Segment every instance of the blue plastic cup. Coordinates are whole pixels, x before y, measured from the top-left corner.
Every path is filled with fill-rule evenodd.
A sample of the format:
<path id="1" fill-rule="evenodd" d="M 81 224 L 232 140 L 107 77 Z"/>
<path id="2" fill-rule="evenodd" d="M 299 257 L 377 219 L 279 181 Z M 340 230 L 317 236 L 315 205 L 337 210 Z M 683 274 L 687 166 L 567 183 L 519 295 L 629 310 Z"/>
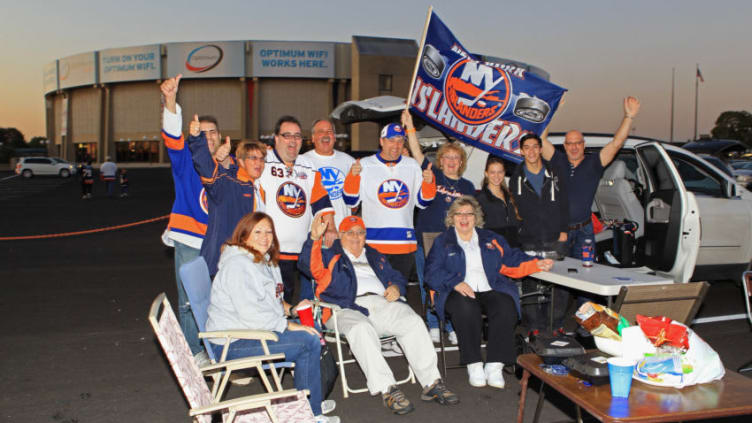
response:
<path id="1" fill-rule="evenodd" d="M 636 361 L 634 360 L 621 357 L 612 357 L 607 360 L 608 364 L 610 382 L 612 397 L 628 398 L 631 386 L 632 378 L 636 363 Z"/>

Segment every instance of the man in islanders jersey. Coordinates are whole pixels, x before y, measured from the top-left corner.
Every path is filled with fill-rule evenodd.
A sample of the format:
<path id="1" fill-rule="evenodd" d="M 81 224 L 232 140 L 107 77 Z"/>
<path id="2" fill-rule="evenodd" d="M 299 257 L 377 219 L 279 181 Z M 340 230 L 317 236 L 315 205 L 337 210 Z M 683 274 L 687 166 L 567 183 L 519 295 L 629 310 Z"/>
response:
<path id="1" fill-rule="evenodd" d="M 194 168 L 190 150 L 182 133 L 182 113 L 180 105 L 176 101 L 181 75 L 165 80 L 160 87 L 164 105 L 162 123 L 162 136 L 170 160 L 174 185 L 175 197 L 164 239 L 167 244 L 174 247 L 174 259 L 178 298 L 178 316 L 181 328 L 194 355 L 201 353 L 204 349 L 198 337 L 198 329 L 179 274 L 180 267 L 198 256 L 206 233 L 208 221 L 208 199 L 199 177 Z M 216 120 L 208 116 L 199 117 L 201 131 L 206 134 L 207 144 L 213 156 L 221 145 L 221 136 Z"/>
<path id="2" fill-rule="evenodd" d="M 302 143 L 301 127 L 297 119 L 291 116 L 282 116 L 276 123 L 274 133 L 275 144 L 273 149 L 267 151 L 265 166 L 259 182 L 266 194 L 266 213 L 272 217 L 280 245 L 280 259 L 279 264 L 284 284 L 284 300 L 291 304 L 295 302 L 293 297 L 296 283 L 300 283 L 299 299 L 314 299 L 313 284 L 305 277 L 300 275 L 297 268 L 297 261 L 303 245 L 307 238 L 313 217 L 321 212 L 325 221 L 329 222 L 329 230 L 325 237 L 324 243 L 328 248 L 337 237 L 333 216 L 334 212 L 328 194 L 321 181 L 321 176 L 312 162 L 299 154 Z"/>
<path id="3" fill-rule="evenodd" d="M 367 230 L 366 243 L 388 257 L 392 267 L 400 272 L 408 281 L 414 261 L 414 253 L 417 249 L 416 236 L 413 224 L 414 207 L 425 208 L 433 201 L 436 193 L 436 187 L 430 163 L 426 170 L 422 170 L 419 164 L 413 159 L 402 155 L 406 134 L 399 124 L 389 124 L 382 129 L 380 139 L 381 150 L 376 154 L 357 161 L 352 167 L 346 178 L 343 192 L 346 205 L 353 207 L 362 202 L 362 214 Z"/>

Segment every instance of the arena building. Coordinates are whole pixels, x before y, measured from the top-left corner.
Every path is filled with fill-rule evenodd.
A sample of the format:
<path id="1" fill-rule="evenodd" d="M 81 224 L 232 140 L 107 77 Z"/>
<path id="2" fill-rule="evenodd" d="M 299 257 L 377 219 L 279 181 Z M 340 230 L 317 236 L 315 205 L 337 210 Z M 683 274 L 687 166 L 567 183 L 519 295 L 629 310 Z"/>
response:
<path id="1" fill-rule="evenodd" d="M 192 115 L 214 115 L 218 119 L 222 135 L 234 139 L 270 139 L 277 118 L 287 113 L 301 120 L 304 137 L 310 137 L 310 124 L 316 119 L 326 117 L 335 106 L 347 100 L 357 100 L 383 95 L 407 96 L 418 49 L 416 40 L 354 36 L 351 43 L 292 41 L 240 41 L 180 42 L 101 50 L 74 55 L 56 60 L 45 66 L 43 74 L 46 110 L 46 126 L 49 154 L 78 162 L 91 158 L 95 162 L 103 162 L 108 155 L 120 163 L 169 163 L 161 138 L 161 103 L 159 85 L 163 79 L 183 73 L 178 99 L 182 107 L 185 128 Z M 372 150 L 378 147 L 378 128 L 373 123 L 360 123 L 337 128 L 340 149 L 349 150 Z M 539 68 L 504 59 L 485 57 L 498 62 L 519 64 L 549 80 L 549 75 Z"/>

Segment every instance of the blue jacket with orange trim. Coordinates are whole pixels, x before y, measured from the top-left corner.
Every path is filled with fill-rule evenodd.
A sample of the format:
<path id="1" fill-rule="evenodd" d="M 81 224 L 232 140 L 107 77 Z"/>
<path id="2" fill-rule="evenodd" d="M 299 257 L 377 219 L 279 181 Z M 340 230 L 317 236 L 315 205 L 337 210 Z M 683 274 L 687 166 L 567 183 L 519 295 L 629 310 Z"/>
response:
<path id="1" fill-rule="evenodd" d="M 249 175 L 233 161 L 227 170 L 213 159 L 209 150 L 206 138 L 203 132 L 198 137 L 188 136 L 188 146 L 191 151 L 195 170 L 199 175 L 207 194 L 209 206 L 209 216 L 206 234 L 200 253 L 205 259 L 209 268 L 210 275 L 217 274 L 217 265 L 221 252 L 221 247 L 231 236 L 238 222 L 245 214 L 256 211 L 264 211 L 263 193 L 258 191 Z"/>
<path id="2" fill-rule="evenodd" d="M 341 246 L 340 240 L 335 240 L 332 246 L 327 249 L 322 249 L 322 239 L 314 241 L 309 238 L 304 245 L 298 261 L 298 269 L 316 282 L 315 294 L 320 300 L 358 311 L 368 316 L 368 310 L 355 304 L 357 289 L 357 279 L 353 265 Z M 397 285 L 401 296 L 406 295 L 407 282 L 402 274 L 392 268 L 385 256 L 372 247 L 365 245 L 365 252 L 367 260 L 377 277 L 386 288 L 391 285 Z M 324 322 L 329 318 L 326 312 L 323 317 Z"/>
<path id="3" fill-rule="evenodd" d="M 539 271 L 537 264 L 538 259 L 528 255 L 518 249 L 510 247 L 504 238 L 488 230 L 476 228 L 484 270 L 490 286 L 493 290 L 509 295 L 515 302 L 519 316 L 520 311 L 519 298 L 519 293 L 516 285 L 506 277 L 520 278 Z M 450 227 L 435 239 L 428 256 L 425 269 L 424 280 L 435 292 L 434 302 L 439 318 L 445 319 L 444 308 L 447 299 L 454 287 L 465 280 L 466 262 L 464 251 L 458 242 L 455 229 Z"/>

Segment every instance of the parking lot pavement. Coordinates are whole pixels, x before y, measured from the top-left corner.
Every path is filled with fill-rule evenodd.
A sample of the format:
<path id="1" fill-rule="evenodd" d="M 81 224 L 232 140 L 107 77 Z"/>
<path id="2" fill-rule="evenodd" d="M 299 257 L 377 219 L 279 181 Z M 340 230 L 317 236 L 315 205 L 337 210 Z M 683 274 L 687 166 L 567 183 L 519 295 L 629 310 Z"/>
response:
<path id="1" fill-rule="evenodd" d="M 16 241 L 0 241 L 0 280 L 2 284 L 0 331 L 0 373 L 3 381 L 0 399 L 0 422 L 163 422 L 188 421 L 186 403 L 146 319 L 150 302 L 162 291 L 175 304 L 176 291 L 171 249 L 162 245 L 159 239 L 165 220 L 124 229 L 82 236 Z M 131 198 L 125 199 L 103 197 L 103 186 L 97 185 L 93 201 L 81 201 L 75 178 L 43 189 L 49 182 L 41 179 L 15 180 L 9 195 L 0 195 L 0 208 L 3 212 L 0 235 L 58 233 L 128 223 L 169 213 L 173 196 L 170 173 L 167 169 L 131 170 Z M 343 400 L 339 381 L 331 397 L 339 402 L 335 413 L 345 422 L 423 421 L 447 422 L 512 420 L 516 414 L 520 383 L 508 375 L 506 390 L 469 388 L 464 369 L 449 370 L 448 385 L 460 395 L 462 403 L 452 408 L 420 402 L 418 385 L 403 386 L 406 394 L 416 405 L 416 411 L 408 417 L 393 416 L 382 407 L 380 398 L 360 393 Z M 729 368 L 752 358 L 752 335 L 745 321 L 734 321 L 697 326 L 699 331 L 719 353 Z M 541 422 L 560 421 L 574 416 L 574 409 L 557 395 L 548 395 Z M 735 294 L 732 282 L 723 290 L 712 287 L 709 301 L 726 301 Z M 259 392 L 258 382 L 246 387 L 230 387 L 230 397 Z M 388 359 L 398 377 L 406 372 L 405 360 L 399 357 Z M 352 365 L 347 374 L 355 386 L 364 386 L 363 375 Z M 537 394 L 530 388 L 527 415 L 531 417 Z M 417 298 L 417 287 L 412 287 L 408 297 Z M 448 360 L 456 363 L 457 353 L 451 353 Z M 292 386 L 292 377 L 286 376 L 285 385 Z"/>

